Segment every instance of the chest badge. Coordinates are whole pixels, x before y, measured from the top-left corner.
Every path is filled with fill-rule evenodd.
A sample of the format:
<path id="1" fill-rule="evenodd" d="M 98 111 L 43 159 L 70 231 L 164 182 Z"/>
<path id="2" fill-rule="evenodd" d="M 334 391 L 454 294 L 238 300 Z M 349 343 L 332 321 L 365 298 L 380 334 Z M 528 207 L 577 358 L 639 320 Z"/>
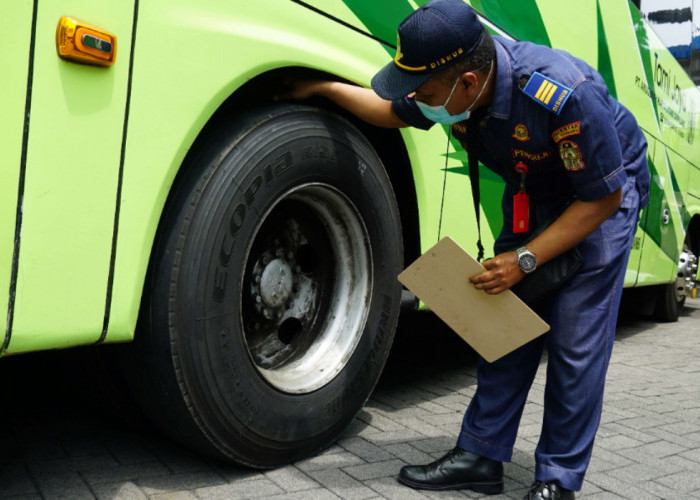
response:
<path id="1" fill-rule="evenodd" d="M 530 78 L 522 91 L 536 102 L 558 116 L 573 92 L 573 90 L 537 72 L 535 72 Z"/>
<path id="2" fill-rule="evenodd" d="M 515 126 L 512 137 L 521 142 L 526 142 L 530 140 L 529 131 L 525 124 L 520 123 Z"/>
<path id="3" fill-rule="evenodd" d="M 559 146 L 559 152 L 565 168 L 571 172 L 575 172 L 583 170 L 585 166 L 581 152 L 577 144 L 570 140 L 563 140 Z"/>

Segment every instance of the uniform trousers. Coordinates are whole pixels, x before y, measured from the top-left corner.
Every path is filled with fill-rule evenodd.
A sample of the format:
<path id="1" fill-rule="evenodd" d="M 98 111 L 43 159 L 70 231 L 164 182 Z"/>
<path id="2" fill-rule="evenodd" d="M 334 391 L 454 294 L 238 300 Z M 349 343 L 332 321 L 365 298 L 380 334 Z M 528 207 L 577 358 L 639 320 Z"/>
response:
<path id="1" fill-rule="evenodd" d="M 535 454 L 536 467 L 535 478 L 541 481 L 557 481 L 563 488 L 579 491 L 591 456 L 595 436 L 600 422 L 605 379 L 614 341 L 616 323 L 626 268 L 639 214 L 639 196 L 631 181 L 625 186 L 621 207 L 578 246 L 585 262 L 577 274 L 559 289 L 540 301 L 534 308 L 550 325 L 550 331 L 493 363 L 480 359 L 477 371 L 478 387 L 466 411 L 457 444 L 461 448 L 497 461 L 510 461 L 524 405 L 545 348 L 548 354 L 542 430 Z M 497 254 L 508 249 L 506 240 L 496 243 Z"/>

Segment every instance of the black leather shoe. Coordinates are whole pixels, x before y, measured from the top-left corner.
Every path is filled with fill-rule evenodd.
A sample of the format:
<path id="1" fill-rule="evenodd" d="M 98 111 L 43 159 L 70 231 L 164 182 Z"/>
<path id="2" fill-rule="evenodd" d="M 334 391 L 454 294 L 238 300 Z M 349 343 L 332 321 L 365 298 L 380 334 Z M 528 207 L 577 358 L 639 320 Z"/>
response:
<path id="1" fill-rule="evenodd" d="M 547 482 L 535 481 L 531 487 L 527 495 L 522 500 L 575 500 L 575 495 L 574 491 L 563 488 L 554 482 Z"/>
<path id="2" fill-rule="evenodd" d="M 468 489 L 487 494 L 497 494 L 503 492 L 503 463 L 482 457 L 456 447 L 443 457 L 427 465 L 406 466 L 401 469 L 398 480 L 401 483 L 416 489 L 439 490 L 462 489 Z"/>

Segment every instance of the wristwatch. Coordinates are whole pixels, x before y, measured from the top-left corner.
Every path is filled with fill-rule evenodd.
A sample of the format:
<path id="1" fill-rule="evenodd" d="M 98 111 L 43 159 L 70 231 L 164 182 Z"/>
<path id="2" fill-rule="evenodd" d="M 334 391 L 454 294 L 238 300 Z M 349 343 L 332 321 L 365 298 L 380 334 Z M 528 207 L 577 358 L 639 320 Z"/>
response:
<path id="1" fill-rule="evenodd" d="M 535 255 L 531 252 L 524 246 L 517 249 L 516 251 L 518 258 L 518 266 L 523 272 L 527 274 L 533 272 L 537 267 L 537 263 Z"/>

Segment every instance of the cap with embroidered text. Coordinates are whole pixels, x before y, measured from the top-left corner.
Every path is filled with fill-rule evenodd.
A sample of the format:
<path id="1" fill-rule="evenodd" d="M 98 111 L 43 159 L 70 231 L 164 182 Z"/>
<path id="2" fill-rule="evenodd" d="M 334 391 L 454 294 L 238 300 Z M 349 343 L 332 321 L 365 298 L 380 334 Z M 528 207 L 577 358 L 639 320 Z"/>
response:
<path id="1" fill-rule="evenodd" d="M 461 59 L 474 50 L 481 40 L 485 31 L 472 8 L 461 0 L 432 0 L 419 8 L 405 19 L 398 27 L 397 51 L 394 60 L 379 71 L 373 78 L 371 84 L 375 92 L 382 98 L 391 100 L 400 98 L 412 92 L 437 72 Z"/>

